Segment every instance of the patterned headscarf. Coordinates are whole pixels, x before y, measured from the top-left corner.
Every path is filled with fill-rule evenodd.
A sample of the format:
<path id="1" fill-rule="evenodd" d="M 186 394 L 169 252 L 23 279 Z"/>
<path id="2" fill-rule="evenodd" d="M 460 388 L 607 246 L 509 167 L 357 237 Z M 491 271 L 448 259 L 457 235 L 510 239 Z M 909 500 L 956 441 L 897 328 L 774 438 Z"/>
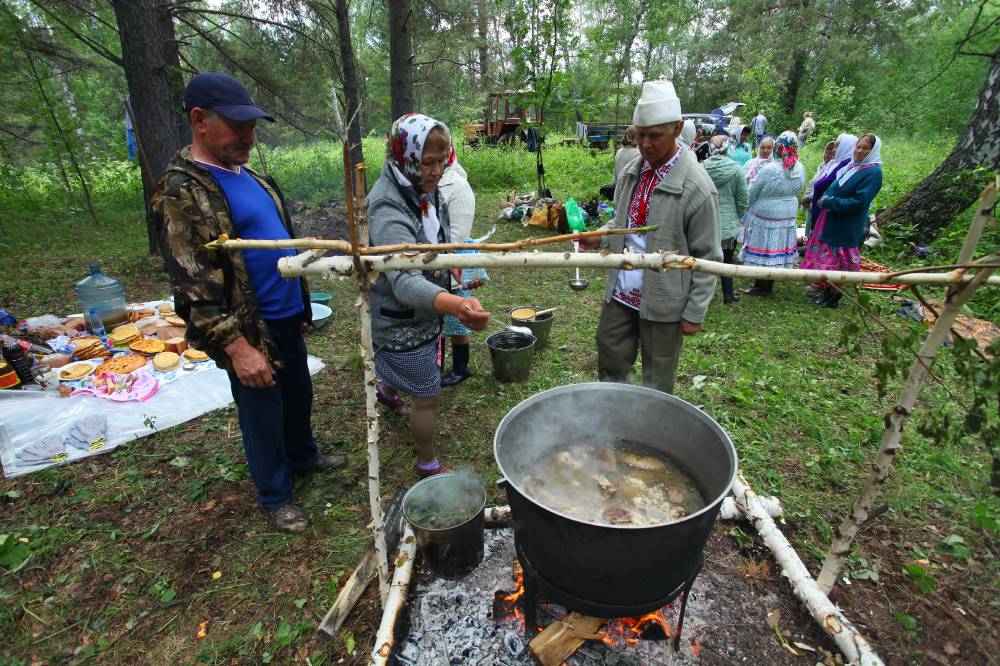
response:
<path id="1" fill-rule="evenodd" d="M 796 135 L 789 131 L 785 131 L 777 138 L 775 151 L 778 157 L 782 159 L 783 167 L 789 171 L 794 167 L 798 160 L 798 140 Z"/>
<path id="2" fill-rule="evenodd" d="M 711 140 L 710 155 L 726 155 L 731 144 L 731 140 L 728 136 L 720 134 L 712 137 Z"/>
<path id="3" fill-rule="evenodd" d="M 421 180 L 420 164 L 424 147 L 428 134 L 436 127 L 440 127 L 449 138 L 449 154 L 445 167 L 450 166 L 455 160 L 455 153 L 448 128 L 445 124 L 422 114 L 410 113 L 402 116 L 394 122 L 387 136 L 387 144 L 386 159 L 393 167 L 395 175 L 401 185 L 413 187 L 418 194 Z"/>

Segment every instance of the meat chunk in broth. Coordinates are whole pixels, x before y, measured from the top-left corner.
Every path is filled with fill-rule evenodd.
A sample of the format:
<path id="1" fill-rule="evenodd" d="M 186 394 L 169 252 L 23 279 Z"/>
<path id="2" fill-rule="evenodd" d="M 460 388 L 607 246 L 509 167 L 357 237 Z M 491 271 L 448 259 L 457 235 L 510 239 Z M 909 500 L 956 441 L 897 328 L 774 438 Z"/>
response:
<path id="1" fill-rule="evenodd" d="M 575 445 L 550 449 L 538 459 L 531 474 L 524 476 L 520 485 L 528 496 L 545 506 L 577 520 L 610 525 L 659 525 L 678 520 L 703 508 L 704 502 L 691 478 L 666 457 L 619 444 L 615 446 L 597 446 Z"/>

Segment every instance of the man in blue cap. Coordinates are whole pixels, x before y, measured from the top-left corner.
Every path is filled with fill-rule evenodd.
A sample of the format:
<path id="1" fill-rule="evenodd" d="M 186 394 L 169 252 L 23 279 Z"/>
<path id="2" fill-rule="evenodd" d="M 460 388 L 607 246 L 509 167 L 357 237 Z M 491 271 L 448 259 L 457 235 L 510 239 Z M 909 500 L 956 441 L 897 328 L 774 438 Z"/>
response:
<path id="1" fill-rule="evenodd" d="M 309 523 L 292 498 L 293 477 L 346 465 L 343 455 L 323 455 L 318 451 L 311 429 L 312 384 L 307 366 L 304 333 L 311 320 L 310 293 L 304 279 L 285 280 L 276 270 L 279 258 L 296 255 L 294 250 L 205 251 L 202 245 L 223 235 L 245 239 L 292 239 L 293 229 L 284 199 L 274 180 L 245 166 L 255 141 L 256 121 L 261 118 L 274 122 L 238 80 L 220 72 L 204 72 L 193 77 L 185 90 L 184 107 L 192 128 L 192 144 L 180 150 L 168 167 L 151 199 L 151 209 L 160 235 L 163 258 L 172 283 L 176 313 L 186 321 L 186 339 L 228 371 L 251 475 L 257 489 L 259 503 L 280 531 L 301 533 Z"/>

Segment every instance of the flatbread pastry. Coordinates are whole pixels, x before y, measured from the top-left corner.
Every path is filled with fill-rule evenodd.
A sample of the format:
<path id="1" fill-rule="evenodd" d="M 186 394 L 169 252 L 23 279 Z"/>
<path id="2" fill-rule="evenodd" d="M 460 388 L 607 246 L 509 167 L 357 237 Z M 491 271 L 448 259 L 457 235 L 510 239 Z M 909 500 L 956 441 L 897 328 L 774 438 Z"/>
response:
<path id="1" fill-rule="evenodd" d="M 165 347 L 163 340 L 152 338 L 140 338 L 129 345 L 130 351 L 151 356 L 164 351 Z"/>
<path id="2" fill-rule="evenodd" d="M 194 348 L 189 348 L 182 353 L 185 359 L 192 362 L 202 362 L 208 360 L 208 356 L 206 353 Z"/>
<path id="3" fill-rule="evenodd" d="M 72 381 L 80 379 L 89 375 L 95 370 L 92 364 L 84 362 L 77 362 L 64 367 L 59 373 L 59 379 L 67 381 Z"/>
<path id="4" fill-rule="evenodd" d="M 168 372 L 180 366 L 180 357 L 174 352 L 165 351 L 157 354 L 153 359 L 153 365 L 156 370 L 160 372 Z"/>

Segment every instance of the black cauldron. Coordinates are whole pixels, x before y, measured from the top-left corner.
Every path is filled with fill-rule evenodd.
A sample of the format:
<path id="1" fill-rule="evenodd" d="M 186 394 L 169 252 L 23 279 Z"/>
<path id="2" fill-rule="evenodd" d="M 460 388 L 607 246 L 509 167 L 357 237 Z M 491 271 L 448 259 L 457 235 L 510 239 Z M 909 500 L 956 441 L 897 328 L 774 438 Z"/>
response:
<path id="1" fill-rule="evenodd" d="M 684 400 L 649 388 L 615 383 L 587 383 L 560 387 L 542 392 L 520 403 L 505 416 L 495 433 L 494 452 L 508 497 L 518 553 L 541 578 L 545 588 L 569 609 L 605 617 L 631 616 L 655 610 L 670 602 L 694 578 L 701 563 L 703 550 L 737 471 L 737 455 L 728 434 L 711 417 Z M 649 526 L 609 525 L 577 519 L 540 503 L 526 492 L 521 481 L 551 449 L 575 445 L 605 445 L 621 440 L 665 454 L 691 476 L 708 504 L 702 510 L 670 523 Z"/>

